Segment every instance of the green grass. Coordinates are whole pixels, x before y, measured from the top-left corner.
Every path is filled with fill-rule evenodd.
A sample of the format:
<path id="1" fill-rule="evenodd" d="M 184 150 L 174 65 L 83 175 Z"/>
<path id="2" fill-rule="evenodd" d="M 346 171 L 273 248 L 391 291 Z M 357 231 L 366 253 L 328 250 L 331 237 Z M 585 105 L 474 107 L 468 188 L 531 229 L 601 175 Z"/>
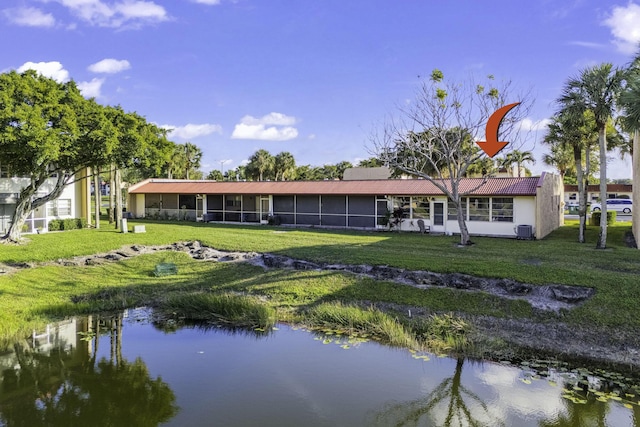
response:
<path id="1" fill-rule="evenodd" d="M 577 324 L 637 329 L 640 325 L 637 309 L 640 305 L 640 251 L 625 246 L 624 236 L 630 229 L 629 223 L 619 223 L 609 228 L 608 250 L 595 250 L 598 227 L 588 227 L 586 244 L 577 244 L 577 224 L 573 223 L 559 229 L 543 240 L 527 241 L 476 237 L 474 246 L 459 248 L 455 237 L 382 232 L 365 232 L 188 223 L 179 223 L 129 220 L 129 225 L 146 224 L 145 234 L 119 233 L 103 221 L 101 229 L 78 230 L 29 236 L 26 244 L 0 246 L 0 263 L 39 263 L 104 252 L 132 244 L 156 245 L 193 240 L 223 250 L 267 252 L 318 262 L 382 265 L 439 272 L 457 272 L 486 277 L 504 277 L 534 284 L 553 283 L 595 287 L 596 295 L 582 306 L 562 313 L 561 321 Z M 535 315 L 527 302 L 502 299 L 491 295 L 436 288 L 423 290 L 401 285 L 381 282 L 332 271 L 314 271 L 264 270 L 259 267 L 240 263 L 221 264 L 196 261 L 181 253 L 164 252 L 140 256 L 120 262 L 90 267 L 39 266 L 8 275 L 0 275 L 0 338 L 28 332 L 35 325 L 63 316 L 143 305 L 159 306 L 170 297 L 199 292 L 227 292 L 258 296 L 277 312 L 278 320 L 296 319 L 297 313 L 326 303 L 339 301 L 345 304 L 397 304 L 422 307 L 431 312 L 461 312 L 478 315 L 525 318 Z M 155 264 L 170 261 L 178 266 L 178 275 L 156 277 L 152 274 Z M 558 320 L 554 314 L 549 314 L 550 320 Z"/>

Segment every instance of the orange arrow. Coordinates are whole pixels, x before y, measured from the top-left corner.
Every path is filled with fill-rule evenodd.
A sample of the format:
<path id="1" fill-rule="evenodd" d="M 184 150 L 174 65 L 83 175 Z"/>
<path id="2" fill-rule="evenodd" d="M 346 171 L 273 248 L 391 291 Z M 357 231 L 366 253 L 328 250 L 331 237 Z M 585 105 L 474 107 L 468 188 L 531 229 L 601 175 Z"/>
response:
<path id="1" fill-rule="evenodd" d="M 485 153 L 491 158 L 492 158 L 502 150 L 509 142 L 504 142 L 498 141 L 498 133 L 499 127 L 504 117 L 511 109 L 520 104 L 520 102 L 506 105 L 497 110 L 489 117 L 486 128 L 486 141 L 478 141 L 476 142 Z"/>

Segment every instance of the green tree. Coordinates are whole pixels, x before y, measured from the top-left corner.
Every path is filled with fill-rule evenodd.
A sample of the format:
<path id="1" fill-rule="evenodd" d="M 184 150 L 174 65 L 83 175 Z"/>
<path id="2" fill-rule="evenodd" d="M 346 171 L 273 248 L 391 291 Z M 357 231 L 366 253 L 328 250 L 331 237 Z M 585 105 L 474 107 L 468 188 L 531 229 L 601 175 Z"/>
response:
<path id="1" fill-rule="evenodd" d="M 613 67 L 611 63 L 606 63 L 585 69 L 581 72 L 580 76 L 569 79 L 565 86 L 561 99 L 562 102 L 571 102 L 582 106 L 593 113 L 598 133 L 600 160 L 600 199 L 604 201 L 607 197 L 606 160 L 607 149 L 606 126 L 613 116 L 617 98 L 621 90 L 624 76 L 623 71 Z M 606 204 L 602 203 L 602 208 L 600 226 L 600 232 L 596 248 L 601 249 L 606 248 L 607 232 L 607 213 Z"/>
<path id="2" fill-rule="evenodd" d="M 73 81 L 60 83 L 29 70 L 21 74 L 14 71 L 0 75 L 0 163 L 9 167 L 14 174 L 26 178 L 24 187 L 20 191 L 10 227 L 3 239 L 19 241 L 23 223 L 33 210 L 59 197 L 65 187 L 73 182 L 82 169 L 101 163 L 108 152 L 107 142 L 114 142 L 108 135 L 108 122 L 102 119 L 96 120 L 87 119 L 94 113 L 99 116 L 94 102 L 85 100 Z"/>
<path id="3" fill-rule="evenodd" d="M 296 164 L 294 156 L 289 152 L 281 152 L 275 156 L 274 161 L 274 176 L 276 181 L 281 180 L 283 181 L 295 179 L 296 169 Z"/>
<path id="4" fill-rule="evenodd" d="M 249 158 L 249 162 L 246 167 L 246 174 L 253 179 L 261 181 L 272 178 L 275 164 L 275 158 L 266 150 L 260 149 Z"/>
<path id="5" fill-rule="evenodd" d="M 522 166 L 525 163 L 535 163 L 535 158 L 532 152 L 528 151 L 521 151 L 516 149 L 506 154 L 504 160 L 503 165 L 507 168 L 513 168 L 513 165 L 515 165 L 517 169 L 517 176 L 521 178 Z"/>
<path id="6" fill-rule="evenodd" d="M 185 179 L 198 179 L 192 175 L 197 172 L 201 165 L 201 161 L 203 154 L 200 148 L 189 142 L 187 142 L 181 146 L 184 151 L 185 169 Z"/>
<path id="7" fill-rule="evenodd" d="M 224 177 L 221 171 L 219 170 L 213 170 L 209 172 L 209 173 L 206 177 L 207 180 L 222 181 L 224 180 Z"/>

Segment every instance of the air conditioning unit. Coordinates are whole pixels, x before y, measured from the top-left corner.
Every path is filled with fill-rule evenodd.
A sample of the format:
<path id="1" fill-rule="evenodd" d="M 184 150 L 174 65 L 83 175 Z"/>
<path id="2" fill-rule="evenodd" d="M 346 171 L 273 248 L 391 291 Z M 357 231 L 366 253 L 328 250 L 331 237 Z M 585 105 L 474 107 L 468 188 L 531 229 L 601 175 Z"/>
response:
<path id="1" fill-rule="evenodd" d="M 517 239 L 520 239 L 529 240 L 533 239 L 533 230 L 531 225 L 518 225 L 516 235 L 517 233 Z"/>

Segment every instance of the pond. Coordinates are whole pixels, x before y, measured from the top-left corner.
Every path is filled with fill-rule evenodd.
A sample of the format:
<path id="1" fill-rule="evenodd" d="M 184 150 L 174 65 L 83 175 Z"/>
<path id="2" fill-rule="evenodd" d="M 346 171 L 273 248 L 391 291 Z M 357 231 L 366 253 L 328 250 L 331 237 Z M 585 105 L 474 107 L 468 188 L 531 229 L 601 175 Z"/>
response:
<path id="1" fill-rule="evenodd" d="M 70 319 L 40 331 L 0 353 L 0 426 L 7 426 L 297 426 L 445 426 L 449 425 L 514 426 L 640 426 L 640 409 L 637 388 L 625 385 L 622 376 L 598 377 L 591 372 L 570 370 L 565 366 L 512 366 L 505 364 L 463 360 L 387 347 L 364 339 L 310 331 L 280 324 L 271 331 L 232 331 L 214 327 L 159 327 L 153 324 L 148 310 L 138 308 L 113 317 L 93 316 Z"/>

